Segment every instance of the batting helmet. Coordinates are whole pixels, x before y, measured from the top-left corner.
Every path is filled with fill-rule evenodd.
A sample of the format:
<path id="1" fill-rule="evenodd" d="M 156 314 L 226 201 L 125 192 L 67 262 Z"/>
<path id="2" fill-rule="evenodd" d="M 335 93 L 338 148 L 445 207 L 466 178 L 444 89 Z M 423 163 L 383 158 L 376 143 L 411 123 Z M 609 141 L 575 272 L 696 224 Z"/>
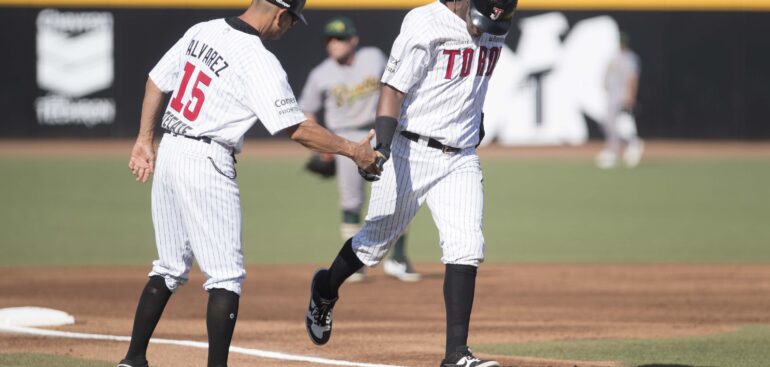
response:
<path id="1" fill-rule="evenodd" d="M 507 33 L 511 25 L 513 15 L 517 6 L 518 0 L 470 0 L 470 16 L 472 24 L 484 32 L 495 35 L 503 35 Z"/>

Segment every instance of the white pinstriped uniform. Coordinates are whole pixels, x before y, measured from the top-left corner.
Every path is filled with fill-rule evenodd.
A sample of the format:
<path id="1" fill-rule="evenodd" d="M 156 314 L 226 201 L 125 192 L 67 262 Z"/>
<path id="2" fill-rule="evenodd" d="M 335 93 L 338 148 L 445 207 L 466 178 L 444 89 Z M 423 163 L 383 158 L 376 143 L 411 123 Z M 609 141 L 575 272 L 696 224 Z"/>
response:
<path id="1" fill-rule="evenodd" d="M 381 179 L 373 184 L 368 213 L 364 227 L 353 239 L 353 249 L 364 264 L 372 267 L 382 259 L 423 203 L 427 202 L 439 231 L 443 263 L 478 266 L 484 259 L 484 240 L 482 232 L 483 212 L 483 175 L 475 147 L 478 142 L 482 108 L 489 79 L 499 57 L 504 38 L 486 34 L 472 39 L 467 30 L 465 21 L 453 13 L 444 5 L 437 1 L 410 11 L 405 18 L 399 35 L 393 45 L 389 61 L 381 81 L 406 94 L 399 120 L 399 129 L 422 135 L 419 143 L 408 140 L 397 132 L 393 142 L 391 158 L 385 165 Z M 445 145 L 462 149 L 456 153 L 446 153 L 428 146 L 428 138 L 433 138 Z"/>
<path id="2" fill-rule="evenodd" d="M 305 120 L 288 83 L 285 72 L 273 54 L 265 49 L 255 30 L 235 17 L 209 21 L 195 25 L 167 52 L 149 74 L 150 79 L 164 92 L 173 92 L 162 120 L 163 128 L 173 133 L 164 135 L 159 148 L 152 188 L 152 213 L 159 259 L 153 262 L 151 275 L 163 276 L 169 289 L 173 291 L 186 282 L 194 256 L 207 279 L 204 289 L 221 288 L 240 294 L 245 275 L 242 250 L 242 218 L 238 185 L 235 180 L 234 154 L 241 149 L 245 132 L 259 119 L 271 134 Z M 212 141 L 190 139 L 184 136 L 208 138 Z"/>

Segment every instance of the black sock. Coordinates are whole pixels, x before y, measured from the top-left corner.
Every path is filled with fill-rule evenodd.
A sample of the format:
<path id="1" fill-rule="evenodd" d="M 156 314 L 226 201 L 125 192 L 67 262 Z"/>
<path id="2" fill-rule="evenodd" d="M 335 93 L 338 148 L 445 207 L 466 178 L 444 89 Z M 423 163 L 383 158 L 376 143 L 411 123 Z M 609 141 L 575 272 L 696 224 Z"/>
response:
<path id="1" fill-rule="evenodd" d="M 226 290 L 217 288 L 209 290 L 209 297 L 206 320 L 209 344 L 208 359 L 208 367 L 226 367 L 227 363 L 229 350 L 237 318 L 239 302 L 239 295 L 233 292 Z"/>
<path id="2" fill-rule="evenodd" d="M 477 272 L 477 268 L 473 266 L 448 264 L 445 269 L 444 288 L 444 293 L 446 313 L 446 357 L 455 352 L 457 347 L 467 345 L 470 318 L 475 290 L 475 280 Z"/>
<path id="3" fill-rule="evenodd" d="M 352 224 L 358 224 L 360 221 L 360 216 L 359 212 L 355 211 L 343 210 L 342 215 L 342 221 L 343 223 Z"/>
<path id="4" fill-rule="evenodd" d="M 146 353 L 149 341 L 159 321 L 163 311 L 172 293 L 166 286 L 164 277 L 158 276 L 152 276 L 149 279 L 140 297 L 135 316 L 134 321 L 131 340 L 126 358 L 136 362 L 140 362 L 146 360 Z"/>
<path id="5" fill-rule="evenodd" d="M 330 267 L 328 273 L 328 278 L 326 282 L 322 281 L 319 289 L 321 297 L 328 299 L 333 299 L 338 297 L 338 292 L 340 287 L 345 281 L 349 277 L 365 265 L 357 257 L 352 248 L 352 238 L 345 243 Z M 327 287 L 322 286 L 327 283 Z"/>

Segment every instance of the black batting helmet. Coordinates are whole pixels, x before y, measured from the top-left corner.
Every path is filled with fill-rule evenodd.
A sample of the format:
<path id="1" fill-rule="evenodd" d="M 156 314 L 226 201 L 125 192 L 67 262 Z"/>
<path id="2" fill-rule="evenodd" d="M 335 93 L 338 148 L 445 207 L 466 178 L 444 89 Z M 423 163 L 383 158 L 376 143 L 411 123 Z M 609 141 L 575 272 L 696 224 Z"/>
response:
<path id="1" fill-rule="evenodd" d="M 511 25 L 513 15 L 517 6 L 518 0 L 470 0 L 470 16 L 472 24 L 484 32 L 495 35 L 503 35 L 507 33 Z"/>

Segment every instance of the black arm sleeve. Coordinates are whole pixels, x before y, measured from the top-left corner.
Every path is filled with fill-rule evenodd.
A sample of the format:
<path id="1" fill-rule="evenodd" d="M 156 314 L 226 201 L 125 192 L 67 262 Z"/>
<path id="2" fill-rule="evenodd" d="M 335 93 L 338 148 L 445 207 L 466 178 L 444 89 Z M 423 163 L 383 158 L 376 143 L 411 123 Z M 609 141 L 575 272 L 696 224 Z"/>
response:
<path id="1" fill-rule="evenodd" d="M 398 122 L 395 118 L 384 116 L 378 116 L 375 121 L 375 129 L 377 142 L 376 149 L 388 158 L 389 158 L 391 150 L 391 144 Z"/>

